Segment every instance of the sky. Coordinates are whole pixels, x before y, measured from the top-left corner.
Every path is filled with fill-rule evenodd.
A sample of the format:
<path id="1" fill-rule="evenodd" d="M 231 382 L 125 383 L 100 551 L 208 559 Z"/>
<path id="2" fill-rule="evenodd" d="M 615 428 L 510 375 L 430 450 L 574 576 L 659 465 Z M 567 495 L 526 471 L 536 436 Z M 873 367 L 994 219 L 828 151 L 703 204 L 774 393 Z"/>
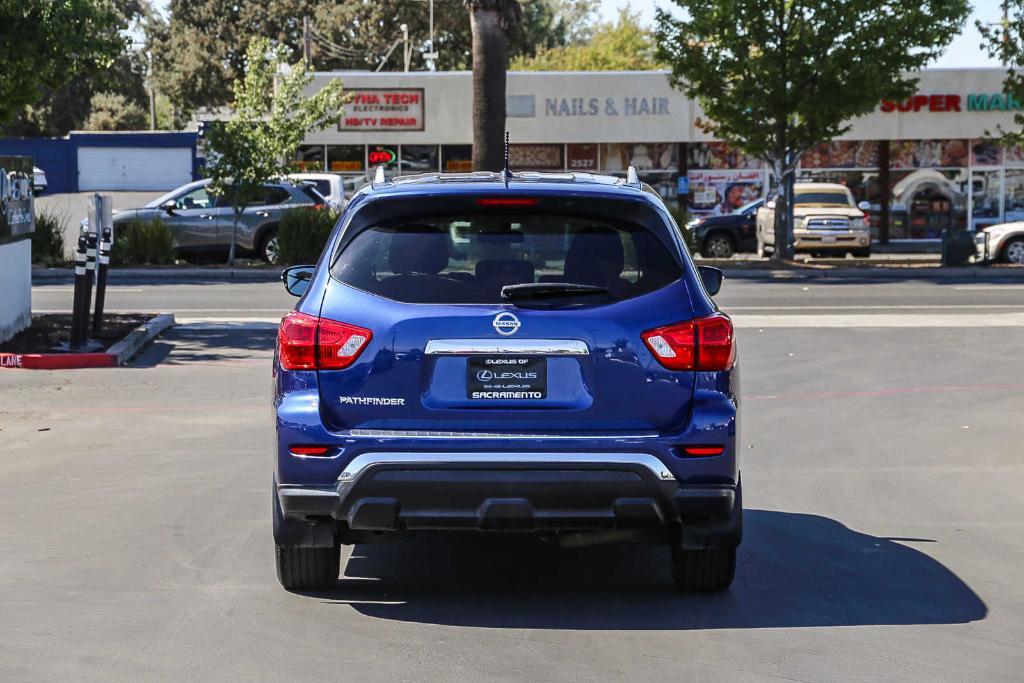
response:
<path id="1" fill-rule="evenodd" d="M 975 20 L 981 20 L 985 22 L 997 22 L 1001 17 L 1001 0 L 972 0 L 974 11 L 968 20 L 962 34 L 955 38 L 942 56 L 930 66 L 939 67 L 983 67 L 999 66 L 998 61 L 988 57 L 980 48 L 981 38 L 975 26 Z M 618 8 L 627 5 L 633 11 L 639 11 L 645 23 L 653 23 L 655 16 L 655 7 L 669 9 L 676 6 L 668 0 L 601 0 L 600 12 L 602 20 L 613 21 L 618 13 Z"/>
<path id="2" fill-rule="evenodd" d="M 931 67 L 975 67 L 998 66 L 998 62 L 988 57 L 980 48 L 981 38 L 973 23 L 979 19 L 985 22 L 997 22 L 1001 15 L 1001 0 L 973 0 L 974 11 L 968 20 L 963 33 L 955 38 L 942 56 Z M 618 8 L 627 5 L 634 11 L 639 11 L 646 23 L 652 23 L 655 18 L 655 7 L 663 7 L 667 9 L 674 6 L 669 0 L 601 0 L 600 14 L 602 19 L 611 21 L 617 16 Z M 155 0 L 155 5 L 164 13 L 169 0 Z"/>

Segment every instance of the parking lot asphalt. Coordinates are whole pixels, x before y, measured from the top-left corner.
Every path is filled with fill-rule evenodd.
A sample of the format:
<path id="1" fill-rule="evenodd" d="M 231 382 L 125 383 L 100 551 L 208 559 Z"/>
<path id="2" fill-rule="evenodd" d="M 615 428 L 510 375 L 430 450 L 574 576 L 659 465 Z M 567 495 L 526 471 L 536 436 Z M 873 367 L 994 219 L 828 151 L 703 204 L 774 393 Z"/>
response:
<path id="1" fill-rule="evenodd" d="M 718 301 L 738 320 L 743 394 L 743 469 L 746 533 L 734 587 L 722 596 L 685 596 L 672 591 L 665 548 L 623 545 L 561 550 L 526 540 L 427 538 L 349 548 L 337 589 L 316 595 L 288 594 L 275 581 L 269 511 L 273 430 L 269 396 L 275 320 L 295 301 L 273 284 L 172 284 L 111 287 L 107 305 L 116 310 L 171 310 L 183 321 L 125 369 L 60 372 L 0 371 L 0 540 L 0 678 L 7 679 L 433 679 L 602 680 L 652 678 L 843 680 L 1018 680 L 1024 663 L 1024 493 L 1020 444 L 1024 439 L 1024 286 L 1007 284 L 820 284 L 727 282 Z M 37 311 L 69 304 L 70 287 L 46 286 L 33 291 Z"/>
<path id="2" fill-rule="evenodd" d="M 36 211 L 42 213 L 46 213 L 60 217 L 65 223 L 65 253 L 73 259 L 80 228 L 80 221 L 87 216 L 90 199 L 96 193 L 90 192 L 80 192 L 78 193 L 44 194 L 36 199 Z M 122 210 L 142 207 L 150 201 L 165 194 L 165 192 L 104 192 L 103 195 L 112 197 L 113 210 Z"/>

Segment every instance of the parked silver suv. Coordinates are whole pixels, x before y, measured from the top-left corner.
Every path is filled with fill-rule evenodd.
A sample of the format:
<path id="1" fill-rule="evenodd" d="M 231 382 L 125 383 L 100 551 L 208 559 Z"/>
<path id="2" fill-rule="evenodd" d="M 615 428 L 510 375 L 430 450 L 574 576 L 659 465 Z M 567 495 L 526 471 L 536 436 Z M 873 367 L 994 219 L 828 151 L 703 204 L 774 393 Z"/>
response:
<path id="1" fill-rule="evenodd" d="M 141 208 L 118 211 L 114 214 L 115 236 L 117 225 L 137 220 L 151 220 L 158 217 L 171 230 L 176 248 L 181 254 L 219 252 L 226 253 L 230 245 L 233 228 L 233 211 L 230 204 L 209 191 L 210 180 L 201 180 L 184 185 L 150 202 Z M 241 214 L 237 235 L 237 246 L 241 253 L 253 253 L 273 265 L 278 259 L 277 226 L 284 211 L 304 206 L 326 208 L 326 200 L 310 185 L 282 181 L 264 185 L 260 194 Z M 83 227 L 87 225 L 87 219 L 82 221 Z"/>

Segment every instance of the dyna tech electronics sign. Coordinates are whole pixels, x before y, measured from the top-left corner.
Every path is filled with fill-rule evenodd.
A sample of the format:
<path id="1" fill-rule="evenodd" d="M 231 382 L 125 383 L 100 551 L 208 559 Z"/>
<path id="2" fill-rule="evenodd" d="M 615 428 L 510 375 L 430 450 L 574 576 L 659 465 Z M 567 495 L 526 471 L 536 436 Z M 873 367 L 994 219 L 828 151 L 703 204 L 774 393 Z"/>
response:
<path id="1" fill-rule="evenodd" d="M 424 88 L 360 88 L 347 91 L 351 97 L 345 105 L 343 118 L 338 125 L 338 131 L 424 131 Z"/>

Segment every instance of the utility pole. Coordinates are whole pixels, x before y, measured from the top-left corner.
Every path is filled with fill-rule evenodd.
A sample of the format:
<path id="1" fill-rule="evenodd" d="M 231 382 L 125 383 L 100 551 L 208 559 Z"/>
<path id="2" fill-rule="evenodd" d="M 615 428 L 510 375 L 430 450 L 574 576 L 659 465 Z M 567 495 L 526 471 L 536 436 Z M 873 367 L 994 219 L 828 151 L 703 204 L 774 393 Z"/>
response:
<path id="1" fill-rule="evenodd" d="M 303 57 L 307 68 L 312 68 L 311 51 L 311 36 L 308 16 L 303 16 Z"/>
<path id="2" fill-rule="evenodd" d="M 403 38 L 404 73 L 409 71 L 411 55 L 411 49 L 409 41 L 409 32 L 407 24 L 403 23 L 400 28 L 401 28 Z"/>
<path id="3" fill-rule="evenodd" d="M 151 51 L 147 51 L 147 69 L 149 97 L 150 123 L 150 130 L 157 130 L 155 100 L 155 89 L 153 73 L 153 57 Z"/>
<path id="4" fill-rule="evenodd" d="M 429 35 L 428 50 L 423 56 L 426 62 L 428 71 L 435 71 L 438 54 L 435 49 L 434 44 L 434 4 L 433 0 L 428 0 L 429 6 Z"/>

